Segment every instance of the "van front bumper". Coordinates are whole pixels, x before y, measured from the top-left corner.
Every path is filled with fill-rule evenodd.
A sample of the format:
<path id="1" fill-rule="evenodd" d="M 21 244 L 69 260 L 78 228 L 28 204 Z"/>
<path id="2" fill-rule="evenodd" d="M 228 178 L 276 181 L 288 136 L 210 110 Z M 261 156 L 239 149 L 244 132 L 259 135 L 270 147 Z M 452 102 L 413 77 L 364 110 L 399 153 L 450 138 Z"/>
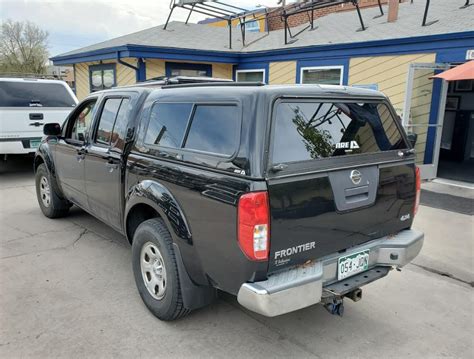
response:
<path id="1" fill-rule="evenodd" d="M 337 282 L 337 266 L 339 257 L 369 249 L 369 270 L 378 267 L 402 267 L 412 261 L 419 253 L 423 245 L 424 233 L 409 229 L 402 231 L 396 235 L 383 237 L 352 248 L 342 254 L 338 253 L 327 256 L 318 261 L 296 267 L 289 270 L 272 275 L 265 281 L 250 283 L 245 283 L 240 287 L 237 298 L 240 304 L 250 310 L 263 315 L 271 317 L 287 313 L 319 303 L 323 294 L 323 288 Z M 361 283 L 358 287 L 366 283 Z"/>

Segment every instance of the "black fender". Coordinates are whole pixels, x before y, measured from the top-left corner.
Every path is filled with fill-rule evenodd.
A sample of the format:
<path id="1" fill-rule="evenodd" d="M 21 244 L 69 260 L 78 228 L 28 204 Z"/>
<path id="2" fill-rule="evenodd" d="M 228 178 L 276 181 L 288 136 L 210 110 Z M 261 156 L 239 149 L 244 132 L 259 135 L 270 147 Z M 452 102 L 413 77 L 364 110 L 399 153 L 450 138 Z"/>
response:
<path id="1" fill-rule="evenodd" d="M 159 182 L 152 180 L 143 180 L 130 188 L 126 196 L 126 200 L 124 220 L 126 235 L 129 236 L 127 225 L 127 220 L 130 212 L 136 205 L 145 204 L 153 208 L 165 222 L 172 237 L 181 283 L 181 288 L 186 307 L 190 309 L 194 309 L 206 304 L 213 298 L 214 289 L 210 285 L 206 275 L 203 270 L 199 257 L 193 244 L 192 233 L 189 224 L 179 203 L 170 191 Z M 131 244 L 132 238 L 128 238 Z"/>
<path id="2" fill-rule="evenodd" d="M 58 180 L 54 162 L 49 141 L 57 141 L 57 137 L 48 137 L 41 143 L 35 154 L 34 163 L 34 172 L 36 175 L 36 170 L 40 162 L 44 163 L 51 177 L 52 186 L 55 192 L 59 198 L 67 200 L 63 193 L 62 189 Z"/>

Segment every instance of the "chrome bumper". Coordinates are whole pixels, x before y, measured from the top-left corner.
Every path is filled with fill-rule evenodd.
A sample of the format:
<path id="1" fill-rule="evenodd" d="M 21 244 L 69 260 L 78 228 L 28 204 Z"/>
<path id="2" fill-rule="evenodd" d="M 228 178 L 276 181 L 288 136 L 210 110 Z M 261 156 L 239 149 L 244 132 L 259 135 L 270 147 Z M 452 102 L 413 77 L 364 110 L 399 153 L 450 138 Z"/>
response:
<path id="1" fill-rule="evenodd" d="M 244 283 L 239 290 L 237 298 L 240 304 L 250 310 L 263 315 L 271 317 L 294 311 L 320 302 L 324 286 L 337 282 L 337 263 L 341 254 L 337 253 L 325 257 L 308 265 L 300 266 L 271 276 L 265 281 L 250 283 Z M 369 268 L 380 266 L 391 266 L 402 267 L 414 259 L 419 253 L 423 245 L 424 233 L 413 230 L 404 230 L 396 235 L 384 237 L 352 248 L 342 255 L 346 256 L 363 250 L 370 249 L 369 260 Z"/>

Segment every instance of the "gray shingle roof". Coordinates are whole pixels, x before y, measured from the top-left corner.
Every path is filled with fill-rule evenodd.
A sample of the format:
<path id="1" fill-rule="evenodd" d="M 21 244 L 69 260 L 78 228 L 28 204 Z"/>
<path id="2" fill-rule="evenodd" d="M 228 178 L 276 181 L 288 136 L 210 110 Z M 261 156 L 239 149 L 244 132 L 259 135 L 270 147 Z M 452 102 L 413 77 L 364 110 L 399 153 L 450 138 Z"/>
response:
<path id="1" fill-rule="evenodd" d="M 362 9 L 362 15 L 365 24 L 368 28 L 364 31 L 356 31 L 361 27 L 355 11 L 340 12 L 328 15 L 316 20 L 317 29 L 313 31 L 305 31 L 298 35 L 295 42 L 285 45 L 283 30 L 272 31 L 268 36 L 260 33 L 247 33 L 247 40 L 248 46 L 243 47 L 239 30 L 234 28 L 232 51 L 228 45 L 228 29 L 197 24 L 186 24 L 179 22 L 171 22 L 165 31 L 161 25 L 99 43 L 59 55 L 60 57 L 79 54 L 91 51 L 126 45 L 139 45 L 170 48 L 195 49 L 211 51 L 242 52 L 249 52 L 330 44 L 339 44 L 377 40 L 383 40 L 469 31 L 474 31 L 474 6 L 464 9 L 459 8 L 464 4 L 464 0 L 435 1 L 431 5 L 427 21 L 440 20 L 429 26 L 421 27 L 425 1 L 417 0 L 413 4 L 407 3 L 400 4 L 398 21 L 393 23 L 387 23 L 387 15 L 377 18 L 373 18 L 380 14 L 377 7 Z M 307 25 L 303 25 L 291 30 L 295 33 Z M 259 41 L 251 42 L 259 37 Z M 383 10 L 387 13 L 386 5 Z"/>

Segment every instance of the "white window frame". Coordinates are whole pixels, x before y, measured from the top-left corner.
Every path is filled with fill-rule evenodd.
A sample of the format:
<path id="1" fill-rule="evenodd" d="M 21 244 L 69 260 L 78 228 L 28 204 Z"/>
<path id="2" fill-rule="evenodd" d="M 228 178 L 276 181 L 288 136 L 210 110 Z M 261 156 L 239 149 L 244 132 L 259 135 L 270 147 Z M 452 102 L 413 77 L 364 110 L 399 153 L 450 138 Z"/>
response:
<path id="1" fill-rule="evenodd" d="M 238 81 L 238 77 L 239 73 L 249 73 L 262 72 L 263 74 L 263 83 L 266 83 L 266 71 L 263 67 L 262 69 L 256 69 L 240 70 L 236 70 L 236 82 L 240 82 Z"/>
<path id="2" fill-rule="evenodd" d="M 300 70 L 300 76 L 299 83 L 303 85 L 303 74 L 305 70 L 328 70 L 339 69 L 340 71 L 340 78 L 339 85 L 343 85 L 344 75 L 344 66 L 340 65 L 341 66 L 321 66 L 301 67 Z"/>

